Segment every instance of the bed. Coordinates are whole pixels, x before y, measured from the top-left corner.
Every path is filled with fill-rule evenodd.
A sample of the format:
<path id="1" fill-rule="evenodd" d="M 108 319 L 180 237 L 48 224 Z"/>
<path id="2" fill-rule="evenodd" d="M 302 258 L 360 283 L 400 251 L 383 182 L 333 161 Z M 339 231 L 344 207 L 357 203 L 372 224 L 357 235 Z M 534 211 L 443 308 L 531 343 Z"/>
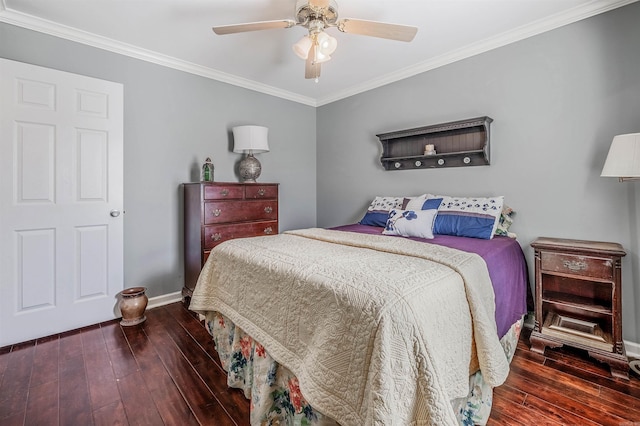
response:
<path id="1" fill-rule="evenodd" d="M 216 247 L 202 270 L 189 308 L 203 315 L 231 387 L 241 388 L 251 401 L 251 424 L 363 425 L 482 424 L 489 418 L 493 388 L 505 382 L 527 306 L 528 275 L 523 253 L 516 239 L 500 236 L 484 239 L 438 234 L 432 238 L 387 236 L 383 227 L 357 224 L 327 229 L 316 228 L 290 231 L 275 236 L 230 240 Z"/>

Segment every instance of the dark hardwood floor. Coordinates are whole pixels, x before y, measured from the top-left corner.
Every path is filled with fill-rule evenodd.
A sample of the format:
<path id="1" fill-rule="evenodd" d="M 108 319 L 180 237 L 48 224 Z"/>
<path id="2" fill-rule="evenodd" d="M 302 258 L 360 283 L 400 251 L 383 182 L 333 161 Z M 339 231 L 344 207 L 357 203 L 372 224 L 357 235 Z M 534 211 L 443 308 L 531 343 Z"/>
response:
<path id="1" fill-rule="evenodd" d="M 139 326 L 121 327 L 118 321 L 112 321 L 42 339 L 0 348 L 0 425 L 198 425 L 249 425 L 249 404 L 240 391 L 227 388 L 225 374 L 218 362 L 212 342 L 202 324 L 179 302 L 147 311 L 147 321 Z M 496 389 L 490 425 L 640 425 L 640 379 L 632 373 L 630 381 L 610 378 L 608 367 L 591 360 L 580 351 L 569 349 L 547 350 L 544 357 L 528 350 L 528 332 L 524 331 L 505 385 Z"/>

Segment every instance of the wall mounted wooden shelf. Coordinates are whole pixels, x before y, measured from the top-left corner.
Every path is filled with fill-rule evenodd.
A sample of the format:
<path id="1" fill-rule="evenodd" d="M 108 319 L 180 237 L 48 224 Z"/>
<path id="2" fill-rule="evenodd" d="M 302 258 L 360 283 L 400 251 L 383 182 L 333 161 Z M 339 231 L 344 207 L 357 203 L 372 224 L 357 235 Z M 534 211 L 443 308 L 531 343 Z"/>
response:
<path id="1" fill-rule="evenodd" d="M 490 139 L 490 124 L 493 120 L 489 116 L 481 117 L 380 134 L 376 135 L 382 144 L 383 152 L 380 160 L 385 170 L 398 170 L 489 165 L 490 161 L 489 143 Z M 425 145 L 434 145 L 436 154 L 425 155 Z"/>

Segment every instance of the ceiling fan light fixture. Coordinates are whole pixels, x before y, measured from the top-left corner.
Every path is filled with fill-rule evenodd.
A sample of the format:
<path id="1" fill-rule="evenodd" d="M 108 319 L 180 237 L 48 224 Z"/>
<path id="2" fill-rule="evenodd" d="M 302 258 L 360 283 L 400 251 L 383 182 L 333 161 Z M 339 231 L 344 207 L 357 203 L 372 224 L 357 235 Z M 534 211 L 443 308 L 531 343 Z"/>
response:
<path id="1" fill-rule="evenodd" d="M 306 35 L 293 45 L 292 48 L 295 54 L 301 59 L 306 60 L 308 56 L 312 43 L 311 38 L 307 35 Z"/>
<path id="2" fill-rule="evenodd" d="M 320 75 L 320 64 L 329 60 L 337 47 L 337 40 L 324 32 L 329 28 L 334 28 L 344 33 L 356 34 L 392 40 L 408 42 L 413 40 L 419 28 L 411 26 L 348 18 L 338 19 L 338 8 L 335 0 L 296 0 L 295 9 L 295 19 L 251 22 L 247 23 L 217 26 L 213 27 L 213 31 L 219 35 L 283 28 L 289 28 L 300 26 L 308 30 L 308 34 L 291 46 L 296 55 L 305 61 L 305 79 L 313 79 L 317 82 Z"/>
<path id="3" fill-rule="evenodd" d="M 326 62 L 330 60 L 331 56 L 327 54 L 324 54 L 320 49 L 316 49 L 315 52 L 314 63 L 318 64 Z"/>
<path id="4" fill-rule="evenodd" d="M 324 32 L 320 32 L 317 36 L 317 40 L 319 49 L 322 53 L 328 56 L 332 54 L 336 50 L 337 46 L 337 41 L 335 38 Z"/>

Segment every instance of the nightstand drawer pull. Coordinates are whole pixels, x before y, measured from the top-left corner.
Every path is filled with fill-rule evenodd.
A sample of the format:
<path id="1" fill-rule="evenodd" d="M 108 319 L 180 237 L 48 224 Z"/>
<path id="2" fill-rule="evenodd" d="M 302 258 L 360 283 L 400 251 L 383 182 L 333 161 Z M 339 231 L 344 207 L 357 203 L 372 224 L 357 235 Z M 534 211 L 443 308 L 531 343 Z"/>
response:
<path id="1" fill-rule="evenodd" d="M 268 227 L 264 229 L 264 233 L 268 235 L 273 234 L 273 230 L 272 227 Z"/>
<path id="2" fill-rule="evenodd" d="M 264 212 L 268 214 L 272 213 L 273 209 L 271 206 L 267 206 L 264 208 Z"/>
<path id="3" fill-rule="evenodd" d="M 221 194 L 224 198 L 225 197 L 229 194 L 229 190 L 227 189 L 223 189 L 221 190 Z"/>
<path id="4" fill-rule="evenodd" d="M 572 261 L 567 260 L 563 261 L 563 266 L 574 272 L 587 269 L 587 263 L 583 261 Z"/>
<path id="5" fill-rule="evenodd" d="M 266 192 L 267 191 L 263 188 L 260 188 L 257 192 L 258 195 L 260 196 L 264 196 Z"/>
<path id="6" fill-rule="evenodd" d="M 213 214 L 215 217 L 219 217 L 221 214 L 221 210 L 219 209 L 215 209 L 214 211 L 213 209 Z"/>
<path id="7" fill-rule="evenodd" d="M 211 237 L 213 241 L 217 241 L 216 242 L 222 239 L 222 235 L 219 233 L 213 233 Z"/>

